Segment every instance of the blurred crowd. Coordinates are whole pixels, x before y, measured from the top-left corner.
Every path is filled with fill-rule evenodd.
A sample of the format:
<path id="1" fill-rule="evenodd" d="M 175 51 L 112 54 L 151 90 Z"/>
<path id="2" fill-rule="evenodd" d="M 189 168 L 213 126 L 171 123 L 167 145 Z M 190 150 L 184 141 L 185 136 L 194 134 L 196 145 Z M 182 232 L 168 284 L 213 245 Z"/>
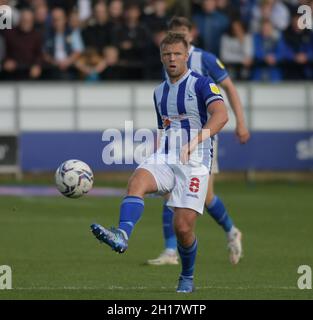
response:
<path id="1" fill-rule="evenodd" d="M 313 12 L 313 1 L 309 0 L 139 0 L 24 0 L 17 1 L 0 0 L 0 5 L 9 5 L 13 12 L 13 30 L 0 30 L 0 77 L 1 81 L 14 80 L 83 80 L 88 81 L 111 80 L 156 80 L 162 78 L 162 68 L 159 55 L 159 44 L 166 33 L 169 20 L 175 15 L 185 16 L 192 20 L 193 28 L 194 44 L 217 55 L 224 63 L 233 78 L 239 80 L 271 81 L 290 80 L 313 80 L 313 29 L 300 29 L 297 10 L 300 5 L 308 5 Z"/>

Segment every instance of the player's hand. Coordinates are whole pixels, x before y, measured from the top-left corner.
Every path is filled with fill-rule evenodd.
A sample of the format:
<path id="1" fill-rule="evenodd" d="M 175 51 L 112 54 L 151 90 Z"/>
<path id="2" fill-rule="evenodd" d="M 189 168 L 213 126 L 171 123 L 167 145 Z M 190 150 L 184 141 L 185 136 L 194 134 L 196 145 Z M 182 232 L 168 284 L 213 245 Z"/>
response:
<path id="1" fill-rule="evenodd" d="M 250 134 L 249 131 L 245 125 L 237 125 L 235 132 L 237 137 L 238 137 L 239 141 L 241 144 L 245 144 L 249 139 L 250 138 Z"/>
<path id="2" fill-rule="evenodd" d="M 183 146 L 181 150 L 180 156 L 180 160 L 183 164 L 187 164 L 189 161 L 190 155 L 194 152 L 198 145 L 199 141 L 198 142 L 198 137 L 196 137 L 188 143 Z"/>

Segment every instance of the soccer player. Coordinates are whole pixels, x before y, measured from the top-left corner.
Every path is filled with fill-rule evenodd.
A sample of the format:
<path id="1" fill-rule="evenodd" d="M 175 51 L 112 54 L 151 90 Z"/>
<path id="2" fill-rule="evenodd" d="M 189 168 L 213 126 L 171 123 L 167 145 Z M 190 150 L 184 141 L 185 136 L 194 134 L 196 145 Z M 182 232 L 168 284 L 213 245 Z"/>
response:
<path id="1" fill-rule="evenodd" d="M 239 140 L 242 144 L 247 142 L 250 136 L 244 120 L 243 110 L 239 96 L 233 83 L 223 65 L 216 56 L 201 49 L 195 47 L 191 44 L 193 40 L 191 21 L 184 17 L 173 17 L 169 24 L 169 31 L 177 32 L 184 34 L 186 39 L 189 44 L 189 52 L 188 67 L 192 70 L 204 76 L 209 76 L 225 90 L 227 96 L 236 119 L 236 128 L 235 132 Z M 214 173 L 218 173 L 217 150 L 217 136 L 215 136 L 213 145 L 214 149 L 214 154 L 212 170 L 212 175 L 210 176 L 205 206 L 208 212 L 213 218 L 223 229 L 226 233 L 228 251 L 231 264 L 237 264 L 242 256 L 241 234 L 240 230 L 236 228 L 222 200 L 214 192 Z M 153 265 L 178 264 L 178 257 L 176 252 L 177 244 L 176 237 L 173 228 L 173 210 L 166 204 L 167 196 L 165 196 L 165 201 L 163 207 L 163 234 L 165 241 L 165 249 L 158 258 L 149 260 L 146 263 Z"/>
<path id="2" fill-rule="evenodd" d="M 121 253 L 127 249 L 129 238 L 144 209 L 144 195 L 148 193 L 171 193 L 167 204 L 174 208 L 174 228 L 177 238 L 178 250 L 182 263 L 182 271 L 179 278 L 177 292 L 190 292 L 194 290 L 193 278 L 197 247 L 197 241 L 194 231 L 197 216 L 202 214 L 206 196 L 212 157 L 212 150 L 211 137 L 221 130 L 228 120 L 226 107 L 216 85 L 211 78 L 202 76 L 188 69 L 188 44 L 183 34 L 169 33 L 160 45 L 161 59 L 169 78 L 156 88 L 154 92 L 154 101 L 158 122 L 158 128 L 162 131 L 162 135 L 157 152 L 143 162 L 135 171 L 128 183 L 127 195 L 121 204 L 120 213 L 119 228 L 107 229 L 98 224 L 93 224 L 90 228 L 98 240 L 107 244 L 114 250 Z M 174 143 L 177 137 L 182 141 L 179 145 Z"/>

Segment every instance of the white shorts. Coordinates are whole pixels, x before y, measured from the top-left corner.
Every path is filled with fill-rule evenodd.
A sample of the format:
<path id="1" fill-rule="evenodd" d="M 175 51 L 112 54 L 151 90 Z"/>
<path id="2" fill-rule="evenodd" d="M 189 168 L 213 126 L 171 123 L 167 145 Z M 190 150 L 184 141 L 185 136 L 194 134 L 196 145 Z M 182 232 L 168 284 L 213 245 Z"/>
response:
<path id="1" fill-rule="evenodd" d="M 213 143 L 213 154 L 212 165 L 211 172 L 212 174 L 216 174 L 219 173 L 218 156 L 218 137 L 217 134 L 214 138 Z"/>
<path id="2" fill-rule="evenodd" d="M 189 164 L 185 165 L 179 164 L 171 164 L 174 162 L 169 162 L 164 154 L 155 153 L 145 160 L 138 168 L 142 168 L 148 170 L 153 175 L 157 185 L 159 194 L 171 193 L 167 205 L 173 207 L 193 209 L 202 215 L 207 192 L 209 177 L 209 169 L 202 164 L 193 165 Z"/>

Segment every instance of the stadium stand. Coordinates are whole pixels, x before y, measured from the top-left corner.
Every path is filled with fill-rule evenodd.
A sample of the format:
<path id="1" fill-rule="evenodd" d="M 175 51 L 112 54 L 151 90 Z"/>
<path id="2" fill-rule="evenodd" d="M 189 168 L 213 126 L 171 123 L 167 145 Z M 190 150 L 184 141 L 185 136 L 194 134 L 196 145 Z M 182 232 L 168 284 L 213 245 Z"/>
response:
<path id="1" fill-rule="evenodd" d="M 25 0 L 21 1 L 1 0 L 0 5 L 10 5 L 13 11 L 13 30 L 0 30 L 0 59 L 2 65 L 1 80 L 84 80 L 88 81 L 115 80 L 131 80 L 154 79 L 162 76 L 160 64 L 159 71 L 147 72 L 146 55 L 149 54 L 148 64 L 156 66 L 154 61 L 158 59 L 158 51 L 153 49 L 154 35 L 165 29 L 169 18 L 176 14 L 184 14 L 192 18 L 195 25 L 195 44 L 222 57 L 235 80 L 272 81 L 291 80 L 295 79 L 312 80 L 313 74 L 313 30 L 300 29 L 297 24 L 299 16 L 297 9 L 299 5 L 304 4 L 313 7 L 312 1 L 306 0 L 297 1 L 289 0 L 240 1 L 236 0 L 201 0 L 186 1 L 152 0 L 133 1 L 127 0 L 74 0 L 68 1 L 46 0 Z M 24 22 L 25 11 L 29 16 L 29 30 L 25 30 Z M 115 58 L 104 53 L 107 46 Z M 20 51 L 16 47 L 16 42 L 21 43 Z M 40 51 L 45 55 L 41 63 Z M 241 61 L 243 55 L 248 53 L 248 57 Z M 22 41 L 30 37 L 31 41 Z"/>

